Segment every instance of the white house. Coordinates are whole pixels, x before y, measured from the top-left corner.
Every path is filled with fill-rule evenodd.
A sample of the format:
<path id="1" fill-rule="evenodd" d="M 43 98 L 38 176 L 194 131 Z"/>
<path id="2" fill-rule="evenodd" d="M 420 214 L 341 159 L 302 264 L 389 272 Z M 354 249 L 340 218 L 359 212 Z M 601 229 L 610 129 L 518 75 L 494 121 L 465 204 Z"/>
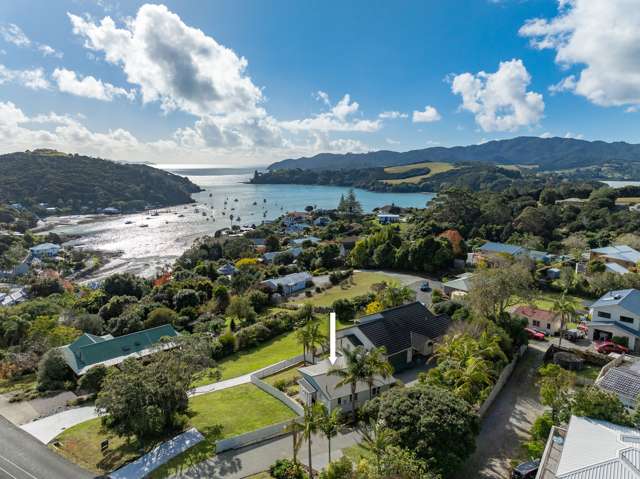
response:
<path id="1" fill-rule="evenodd" d="M 640 477 L 640 432 L 635 428 L 623 426 L 600 420 L 584 417 L 572 416 L 566 428 L 553 427 L 551 431 L 537 471 L 536 479 L 632 479 Z"/>
<path id="2" fill-rule="evenodd" d="M 307 287 L 307 283 L 312 282 L 313 278 L 312 275 L 306 272 L 300 272 L 291 274 L 277 278 L 269 279 L 262 282 L 261 284 L 267 287 L 271 292 L 280 292 L 286 296 L 305 289 Z"/>
<path id="3" fill-rule="evenodd" d="M 50 257 L 54 257 L 58 255 L 61 250 L 61 246 L 51 243 L 43 243 L 30 248 L 29 250 L 31 255 L 38 258 Z"/>
<path id="4" fill-rule="evenodd" d="M 616 336 L 628 338 L 629 349 L 640 352 L 640 311 L 640 291 L 633 289 L 625 290 L 611 291 L 607 293 L 591 305 L 590 312 L 591 318 L 588 335 L 591 340 L 606 340 Z"/>
<path id="5" fill-rule="evenodd" d="M 341 355 L 332 366 L 328 359 L 323 360 L 317 364 L 304 367 L 298 369 L 302 377 L 298 382 L 300 389 L 299 397 L 305 405 L 310 405 L 316 402 L 322 402 L 330 411 L 338 407 L 344 412 L 352 411 L 351 385 L 337 386 L 341 379 L 338 375 L 330 374 L 331 369 L 341 369 L 345 367 L 345 358 Z M 379 376 L 374 379 L 374 383 L 370 397 L 368 384 L 363 381 L 357 382 L 355 396 L 356 408 L 360 407 L 364 402 L 390 388 L 397 380 L 391 376 L 387 378 Z"/>
<path id="6" fill-rule="evenodd" d="M 400 216 L 396 214 L 379 214 L 377 215 L 378 221 L 382 224 L 387 224 L 398 223 L 400 220 Z"/>

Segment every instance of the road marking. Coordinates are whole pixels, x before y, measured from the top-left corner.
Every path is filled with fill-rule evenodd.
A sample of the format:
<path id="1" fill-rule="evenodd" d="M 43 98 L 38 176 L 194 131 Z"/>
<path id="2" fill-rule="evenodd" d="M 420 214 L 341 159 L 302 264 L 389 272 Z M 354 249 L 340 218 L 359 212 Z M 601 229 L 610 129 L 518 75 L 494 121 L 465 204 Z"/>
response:
<path id="1" fill-rule="evenodd" d="M 0 458 L 23 472 L 29 476 L 34 479 L 39 479 L 31 473 L 7 458 L 0 454 Z M 8 473 L 6 470 L 4 471 Z M 14 477 L 16 476 L 11 476 Z"/>
<path id="2" fill-rule="evenodd" d="M 1 471 L 5 473 L 9 476 L 14 479 L 18 479 L 18 478 L 5 469 L 0 466 L 0 471 Z"/>

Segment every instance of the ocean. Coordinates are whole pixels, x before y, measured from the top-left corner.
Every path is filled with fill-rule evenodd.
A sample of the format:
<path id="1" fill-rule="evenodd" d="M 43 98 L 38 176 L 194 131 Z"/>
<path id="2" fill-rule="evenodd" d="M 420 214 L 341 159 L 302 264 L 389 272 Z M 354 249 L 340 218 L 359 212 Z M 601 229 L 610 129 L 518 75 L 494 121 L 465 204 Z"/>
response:
<path id="1" fill-rule="evenodd" d="M 240 225 L 258 224 L 264 219 L 274 219 L 289 211 L 300 211 L 309 205 L 315 208 L 335 208 L 341 196 L 349 190 L 345 187 L 306 185 L 253 185 L 247 183 L 253 174 L 253 169 L 214 168 L 164 168 L 185 176 L 205 190 L 192 195 L 197 204 L 171 207 L 159 210 L 157 216 L 151 216 L 147 213 L 124 215 L 87 221 L 81 217 L 58 218 L 53 232 L 79 235 L 78 239 L 69 242 L 66 246 L 120 253 L 119 257 L 111 261 L 97 272 L 91 279 L 98 279 L 113 273 L 126 271 L 145 276 L 152 276 L 166 265 L 170 264 L 200 236 L 214 234 L 216 230 L 235 224 Z M 378 207 L 393 203 L 402 207 L 423 207 L 436 195 L 428 193 L 379 193 L 356 189 L 355 194 L 367 213 Z"/>

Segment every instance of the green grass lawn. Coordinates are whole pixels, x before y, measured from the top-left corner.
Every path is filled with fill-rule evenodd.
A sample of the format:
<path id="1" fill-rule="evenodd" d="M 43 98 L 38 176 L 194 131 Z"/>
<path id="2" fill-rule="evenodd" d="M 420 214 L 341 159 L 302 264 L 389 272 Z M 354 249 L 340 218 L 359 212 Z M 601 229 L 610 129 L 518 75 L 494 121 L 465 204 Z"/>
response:
<path id="1" fill-rule="evenodd" d="M 251 384 L 239 386 L 195 397 L 190 400 L 189 427 L 195 427 L 206 437 L 205 441 L 177 457 L 155 472 L 152 477 L 165 477 L 197 463 L 214 454 L 215 441 L 247 432 L 295 417 L 293 411 L 276 399 Z M 113 470 L 134 459 L 152 448 L 153 444 L 148 445 L 144 450 L 139 450 L 134 444 L 111 434 L 102 427 L 100 419 L 94 419 L 67 429 L 55 439 L 61 443 L 60 448 L 52 448 L 73 462 L 97 473 L 105 473 Z M 109 450 L 105 456 L 100 452 L 100 442 L 109 438 Z"/>
<path id="2" fill-rule="evenodd" d="M 302 346 L 298 343 L 295 331 L 293 331 L 279 336 L 248 350 L 237 352 L 232 355 L 225 358 L 218 363 L 222 375 L 221 379 L 223 380 L 247 374 L 280 361 L 291 358 L 302 353 Z M 194 387 L 205 385 L 215 381 L 209 374 L 205 373 L 200 375 L 194 383 Z"/>
<path id="3" fill-rule="evenodd" d="M 11 393 L 21 391 L 27 391 L 35 389 L 37 382 L 35 374 L 29 374 L 13 379 L 8 379 L 0 380 L 0 394 Z"/>
<path id="4" fill-rule="evenodd" d="M 419 163 L 408 165 L 404 165 L 393 167 L 387 167 L 384 171 L 391 174 L 398 173 L 405 173 L 414 169 L 427 168 L 431 169 L 427 175 L 417 175 L 417 176 L 400 179 L 396 179 L 384 180 L 384 182 L 389 184 L 412 183 L 417 183 L 423 179 L 457 168 L 450 163 L 442 162 L 425 162 L 423 163 Z"/>
<path id="5" fill-rule="evenodd" d="M 532 302 L 537 308 L 548 310 L 552 310 L 554 302 L 561 297 L 561 293 L 551 292 L 539 292 L 535 297 Z M 570 295 L 566 295 L 566 298 L 574 304 L 575 308 L 580 310 L 585 309 L 582 303 L 582 298 L 576 296 Z"/>
<path id="6" fill-rule="evenodd" d="M 393 278 L 383 273 L 365 272 L 354 272 L 352 279 L 354 284 L 338 285 L 333 287 L 322 293 L 315 295 L 310 298 L 306 298 L 301 302 L 308 302 L 315 306 L 330 306 L 335 300 L 345 298 L 350 298 L 368 293 L 373 284 L 385 281 L 390 282 Z"/>
<path id="7" fill-rule="evenodd" d="M 289 382 L 297 379 L 301 377 L 299 372 L 297 368 L 302 367 L 303 363 L 298 364 L 280 372 L 262 379 L 264 381 L 273 386 L 279 381 L 283 380 Z"/>
<path id="8" fill-rule="evenodd" d="M 576 371 L 576 375 L 580 377 L 594 381 L 596 380 L 601 370 L 600 367 L 589 364 L 585 364 L 583 369 Z"/>

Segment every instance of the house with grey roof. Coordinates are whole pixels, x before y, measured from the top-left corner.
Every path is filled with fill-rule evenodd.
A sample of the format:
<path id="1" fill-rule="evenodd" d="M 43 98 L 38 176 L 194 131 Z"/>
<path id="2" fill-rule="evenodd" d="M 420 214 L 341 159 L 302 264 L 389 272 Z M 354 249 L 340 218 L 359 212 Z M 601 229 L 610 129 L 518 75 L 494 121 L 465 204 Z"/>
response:
<path id="1" fill-rule="evenodd" d="M 572 416 L 566 428 L 553 427 L 541 459 L 536 479 L 640 479 L 640 433 L 637 429 L 590 418 Z"/>
<path id="2" fill-rule="evenodd" d="M 640 291 L 635 289 L 628 289 L 608 292 L 591 305 L 590 310 L 591 321 L 588 326 L 588 337 L 593 340 L 610 340 L 615 336 L 628 338 L 628 347 L 635 352 L 640 352 L 640 305 Z"/>
<path id="3" fill-rule="evenodd" d="M 282 277 L 269 279 L 261 282 L 261 284 L 272 292 L 277 292 L 286 296 L 305 289 L 310 282 L 313 283 L 313 276 L 306 272 L 301 272 L 297 273 L 293 273 Z"/>
<path id="4" fill-rule="evenodd" d="M 514 258 L 519 257 L 527 257 L 535 261 L 540 261 L 546 263 L 550 262 L 553 258 L 553 255 L 543 251 L 532 250 L 521 246 L 503 243 L 493 242 L 490 241 L 477 248 L 476 253 L 482 257 L 488 259 L 498 256 L 503 255 L 509 256 Z M 473 262 L 477 260 L 476 258 Z"/>
<path id="5" fill-rule="evenodd" d="M 61 246 L 56 244 L 50 243 L 43 243 L 29 248 L 30 255 L 37 258 L 53 257 L 57 256 L 61 250 Z"/>
<path id="6" fill-rule="evenodd" d="M 474 273 L 464 273 L 459 275 L 454 279 L 443 283 L 443 292 L 450 297 L 456 296 L 464 296 L 470 291 L 472 280 Z"/>
<path id="7" fill-rule="evenodd" d="M 447 314 L 433 315 L 422 303 L 415 302 L 407 304 L 362 317 L 356 325 L 337 331 L 338 348 L 342 350 L 350 350 L 358 346 L 362 346 L 366 349 L 385 347 L 387 359 L 397 372 L 412 365 L 417 357 L 427 358 L 433 351 L 434 343 L 445 334 L 451 323 L 451 318 Z"/>
<path id="8" fill-rule="evenodd" d="M 117 337 L 110 335 L 99 336 L 86 333 L 81 336 L 72 343 L 59 348 L 65 361 L 76 375 L 80 376 L 86 373 L 90 368 L 98 365 L 113 366 L 121 363 L 129 358 L 140 358 L 154 353 L 161 349 L 167 349 L 172 347 L 171 343 L 159 344 L 161 337 L 175 337 L 179 335 L 171 325 L 167 324 Z"/>
<path id="9" fill-rule="evenodd" d="M 269 252 L 264 253 L 262 256 L 263 261 L 267 263 L 271 263 L 279 255 L 287 253 L 290 253 L 294 259 L 298 257 L 302 252 L 304 250 L 300 247 L 293 247 L 286 250 Z"/>
<path id="10" fill-rule="evenodd" d="M 331 369 L 345 369 L 345 359 L 340 355 L 333 366 L 327 358 L 314 365 L 306 366 L 298 369 L 301 377 L 298 382 L 300 389 L 299 397 L 303 404 L 309 405 L 320 401 L 330 410 L 341 408 L 344 413 L 352 410 L 353 403 L 351 393 L 351 384 L 337 386 L 341 379 L 338 375 L 330 374 Z M 390 388 L 397 380 L 391 376 L 386 378 L 376 376 L 370 395 L 369 386 L 364 380 L 357 383 L 355 393 L 356 408 L 360 407 L 365 402 Z"/>
<path id="11" fill-rule="evenodd" d="M 230 263 L 226 263 L 226 264 L 222 266 L 217 269 L 217 273 L 223 276 L 232 276 L 238 273 L 238 269 L 232 264 Z"/>
<path id="12" fill-rule="evenodd" d="M 626 269 L 635 269 L 640 261 L 640 252 L 626 245 L 612 245 L 606 247 L 593 249 L 590 251 L 589 256 L 590 261 L 597 260 L 603 260 L 605 264 L 612 263 L 618 264 Z"/>
<path id="13" fill-rule="evenodd" d="M 640 393 L 640 362 L 635 358 L 624 355 L 619 355 L 618 357 L 604 366 L 595 382 L 598 387 L 617 395 L 621 402 L 628 408 L 634 409 Z"/>

